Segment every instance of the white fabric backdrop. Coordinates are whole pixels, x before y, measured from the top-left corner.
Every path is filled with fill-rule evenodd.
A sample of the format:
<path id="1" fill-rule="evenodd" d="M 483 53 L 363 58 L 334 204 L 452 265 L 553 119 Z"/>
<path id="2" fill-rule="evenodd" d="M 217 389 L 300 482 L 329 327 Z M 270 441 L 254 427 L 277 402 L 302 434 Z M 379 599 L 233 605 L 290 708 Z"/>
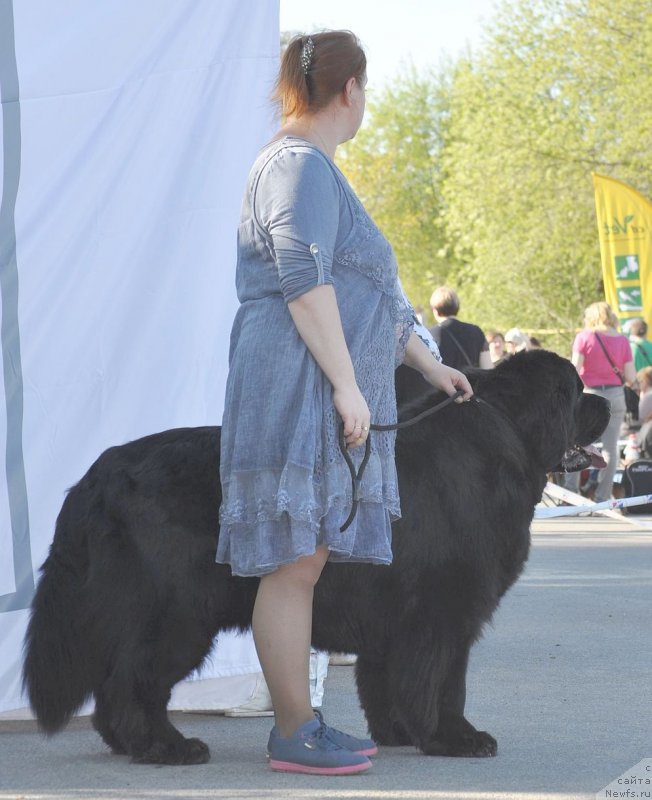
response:
<path id="1" fill-rule="evenodd" d="M 278 0 L 113 0 L 107 2 L 32 0 L 0 0 L 0 72 L 4 134 L 0 144 L 0 168 L 4 177 L 0 226 L 4 391 L 0 403 L 0 481 L 0 711 L 25 705 L 20 690 L 21 648 L 36 571 L 45 558 L 64 493 L 106 447 L 169 427 L 216 424 L 221 420 L 229 331 L 235 307 L 234 278 L 235 231 L 246 174 L 258 148 L 269 138 L 274 116 L 267 100 L 277 65 L 279 46 Z M 256 669 L 254 656 L 242 658 L 227 671 Z"/>

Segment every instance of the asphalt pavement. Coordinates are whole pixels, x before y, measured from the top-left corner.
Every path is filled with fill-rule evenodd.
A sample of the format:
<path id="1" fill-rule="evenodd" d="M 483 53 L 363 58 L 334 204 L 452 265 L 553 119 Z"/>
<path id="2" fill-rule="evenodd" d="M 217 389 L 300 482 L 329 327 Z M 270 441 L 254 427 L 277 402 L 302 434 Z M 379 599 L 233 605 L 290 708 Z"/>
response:
<path id="1" fill-rule="evenodd" d="M 86 718 L 75 719 L 63 732 L 49 739 L 42 736 L 31 721 L 0 721 L 0 800 L 184 800 L 248 798 L 368 800 L 520 800 L 594 798 L 596 793 L 642 759 L 652 757 L 652 529 L 641 530 L 624 521 L 587 517 L 537 522 L 534 527 L 533 548 L 525 573 L 505 598 L 485 636 L 473 649 L 468 678 L 467 718 L 476 726 L 493 734 L 498 740 L 498 757 L 491 759 L 427 758 L 411 748 L 381 748 L 372 770 L 360 776 L 326 777 L 272 773 L 266 765 L 264 750 L 271 721 L 267 718 L 228 718 L 212 715 L 173 713 L 173 721 L 186 735 L 200 737 L 211 746 L 211 762 L 201 766 L 169 767 L 130 764 L 126 757 L 110 755 Z M 352 667 L 330 667 L 322 709 L 330 724 L 364 736 L 365 722 L 357 700 Z"/>

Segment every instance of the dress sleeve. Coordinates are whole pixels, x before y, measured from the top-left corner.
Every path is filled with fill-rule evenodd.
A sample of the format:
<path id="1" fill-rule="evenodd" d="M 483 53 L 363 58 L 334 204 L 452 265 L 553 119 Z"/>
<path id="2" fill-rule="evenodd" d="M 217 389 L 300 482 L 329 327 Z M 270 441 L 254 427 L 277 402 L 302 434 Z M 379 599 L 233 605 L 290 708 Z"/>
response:
<path id="1" fill-rule="evenodd" d="M 332 169 L 321 154 L 305 147 L 299 149 L 287 148 L 281 151 L 264 167 L 255 190 L 254 209 L 257 220 L 265 232 L 272 247 L 282 293 L 286 302 L 290 302 L 318 285 L 333 283 L 332 264 L 340 217 L 340 188 Z"/>
<path id="2" fill-rule="evenodd" d="M 397 276 L 393 306 L 393 313 L 395 328 L 395 369 L 404 361 L 407 344 L 411 334 L 415 329 L 415 323 L 418 324 L 415 312 L 399 280 Z M 431 337 L 433 348 L 430 343 L 420 336 L 435 358 L 441 361 L 438 346 Z"/>

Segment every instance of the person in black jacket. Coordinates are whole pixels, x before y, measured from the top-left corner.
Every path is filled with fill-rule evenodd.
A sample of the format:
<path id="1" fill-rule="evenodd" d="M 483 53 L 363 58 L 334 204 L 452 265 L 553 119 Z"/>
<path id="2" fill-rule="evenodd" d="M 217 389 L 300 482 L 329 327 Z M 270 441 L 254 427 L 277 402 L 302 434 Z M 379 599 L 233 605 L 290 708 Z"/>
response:
<path id="1" fill-rule="evenodd" d="M 438 346 L 444 363 L 449 366 L 459 369 L 468 366 L 480 367 L 488 370 L 493 367 L 487 341 L 483 332 L 477 325 L 459 321 L 456 317 L 460 307 L 459 297 L 455 291 L 445 286 L 440 286 L 433 292 L 430 302 L 437 324 L 430 331 Z"/>

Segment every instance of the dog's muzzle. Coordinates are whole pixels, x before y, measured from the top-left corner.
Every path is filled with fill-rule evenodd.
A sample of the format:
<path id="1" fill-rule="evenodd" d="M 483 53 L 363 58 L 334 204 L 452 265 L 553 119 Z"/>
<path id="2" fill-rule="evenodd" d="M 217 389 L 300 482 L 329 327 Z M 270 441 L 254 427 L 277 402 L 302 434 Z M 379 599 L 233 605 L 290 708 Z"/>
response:
<path id="1" fill-rule="evenodd" d="M 553 471 L 566 472 L 575 472 L 590 468 L 602 469 L 608 465 L 597 448 L 593 445 L 585 446 L 575 445 L 566 450 L 561 460 L 560 467 Z"/>

